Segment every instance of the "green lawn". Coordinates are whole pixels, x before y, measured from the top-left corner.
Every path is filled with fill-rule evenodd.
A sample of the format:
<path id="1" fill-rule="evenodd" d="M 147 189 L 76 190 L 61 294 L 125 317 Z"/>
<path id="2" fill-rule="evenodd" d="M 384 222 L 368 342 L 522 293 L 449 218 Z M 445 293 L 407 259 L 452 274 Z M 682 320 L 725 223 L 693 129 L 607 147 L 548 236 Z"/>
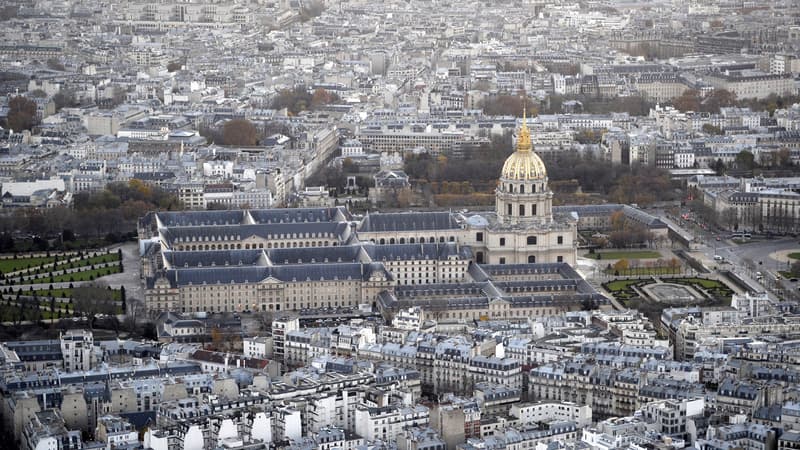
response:
<path id="1" fill-rule="evenodd" d="M 617 292 L 625 290 L 629 288 L 629 286 L 635 284 L 641 280 L 616 280 L 610 282 L 606 284 L 606 288 L 611 292 Z"/>
<path id="2" fill-rule="evenodd" d="M 654 259 L 661 258 L 662 254 L 659 252 L 647 250 L 633 250 L 631 251 L 613 251 L 589 253 L 584 254 L 583 257 L 594 259 L 610 260 L 629 259 Z"/>
<path id="3" fill-rule="evenodd" d="M 63 282 L 67 282 L 90 281 L 101 276 L 119 273 L 120 271 L 119 265 L 116 265 L 108 267 L 63 274 L 54 276 L 52 280 L 53 283 Z M 44 284 L 51 283 L 50 277 L 43 277 L 32 280 L 20 281 L 19 284 Z"/>
<path id="4" fill-rule="evenodd" d="M 640 267 L 632 268 L 620 271 L 620 276 L 652 275 L 676 275 L 681 273 L 681 268 L 664 267 Z M 616 270 L 612 268 L 613 269 L 605 269 L 605 273 L 610 274 L 615 274 Z"/>
<path id="5" fill-rule="evenodd" d="M 49 274 L 50 272 L 75 268 L 85 267 L 98 264 L 118 262 L 120 258 L 118 253 L 114 253 L 110 254 L 104 254 L 69 262 L 65 262 L 61 258 L 55 267 L 40 267 L 32 274 Z M 51 263 L 54 261 L 49 261 L 47 262 Z"/>
<path id="6" fill-rule="evenodd" d="M 786 255 L 791 259 L 800 260 L 800 252 L 793 252 Z"/>
<path id="7" fill-rule="evenodd" d="M 706 289 L 711 289 L 728 287 L 716 280 L 707 279 L 699 278 L 680 278 L 679 280 L 683 280 L 692 284 L 697 284 L 701 286 Z"/>
<path id="8" fill-rule="evenodd" d="M 15 259 L 9 258 L 0 259 L 0 272 L 5 273 L 22 270 L 43 265 L 54 261 L 54 257 L 37 257 L 19 258 Z"/>

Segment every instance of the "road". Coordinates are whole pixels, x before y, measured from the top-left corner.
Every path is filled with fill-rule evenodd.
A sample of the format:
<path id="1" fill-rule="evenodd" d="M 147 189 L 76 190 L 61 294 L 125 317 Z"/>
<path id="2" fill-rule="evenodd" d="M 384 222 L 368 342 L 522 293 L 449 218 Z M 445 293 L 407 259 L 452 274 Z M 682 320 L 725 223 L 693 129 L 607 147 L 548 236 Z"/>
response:
<path id="1" fill-rule="evenodd" d="M 654 209 L 648 211 L 682 230 L 684 234 L 694 236 L 697 247 L 690 254 L 712 270 L 729 270 L 737 274 L 756 291 L 766 291 L 773 302 L 788 300 L 800 301 L 800 283 L 791 281 L 779 276 L 778 272 L 787 270 L 791 263 L 786 257 L 778 258 L 777 255 L 784 255 L 790 251 L 800 251 L 800 245 L 797 238 L 763 239 L 756 239 L 751 242 L 738 245 L 727 239 L 731 232 L 703 228 L 692 222 L 672 217 L 664 210 Z M 581 272 L 594 284 L 599 284 L 597 280 L 591 280 L 597 277 L 597 271 L 585 266 Z M 764 276 L 759 278 L 759 272 Z"/>

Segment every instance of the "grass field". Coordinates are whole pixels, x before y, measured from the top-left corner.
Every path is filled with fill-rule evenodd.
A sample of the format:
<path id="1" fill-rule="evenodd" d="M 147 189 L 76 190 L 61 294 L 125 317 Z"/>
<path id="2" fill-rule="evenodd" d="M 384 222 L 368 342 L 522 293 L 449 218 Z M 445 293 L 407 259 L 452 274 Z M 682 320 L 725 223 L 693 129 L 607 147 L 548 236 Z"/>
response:
<path id="1" fill-rule="evenodd" d="M 54 257 L 35 257 L 11 259 L 0 259 L 0 272 L 5 273 L 22 270 L 43 265 L 54 261 Z"/>
<path id="2" fill-rule="evenodd" d="M 583 255 L 585 258 L 608 260 L 631 259 L 656 259 L 662 257 L 661 253 L 655 251 L 645 250 L 633 250 L 631 251 L 613 251 L 603 252 L 587 253 Z"/>
<path id="3" fill-rule="evenodd" d="M 791 259 L 800 260 L 800 252 L 793 252 L 786 255 Z"/>
<path id="4" fill-rule="evenodd" d="M 101 276 L 120 273 L 119 265 L 116 265 L 108 267 L 95 269 L 57 275 L 50 282 L 50 277 L 42 277 L 22 282 L 19 284 L 40 284 L 64 282 L 90 281 Z"/>
<path id="5" fill-rule="evenodd" d="M 101 264 L 117 262 L 120 260 L 120 256 L 116 252 L 111 254 L 106 254 L 94 256 L 83 260 L 68 262 L 60 262 L 54 267 L 40 268 L 34 273 L 39 274 L 47 274 L 52 271 L 56 271 L 84 267 Z"/>
<path id="6" fill-rule="evenodd" d="M 621 291 L 628 289 L 632 285 L 640 281 L 641 280 L 616 280 L 610 282 L 606 284 L 606 289 L 613 293 Z"/>

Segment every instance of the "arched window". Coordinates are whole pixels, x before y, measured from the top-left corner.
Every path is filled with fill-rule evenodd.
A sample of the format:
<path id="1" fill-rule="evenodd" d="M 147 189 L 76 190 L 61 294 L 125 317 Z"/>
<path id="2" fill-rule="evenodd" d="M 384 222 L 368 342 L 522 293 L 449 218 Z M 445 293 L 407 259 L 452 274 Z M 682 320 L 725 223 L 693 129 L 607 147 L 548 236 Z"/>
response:
<path id="1" fill-rule="evenodd" d="M 535 236 L 528 236 L 527 239 L 527 245 L 536 245 L 537 243 L 537 237 Z"/>
<path id="2" fill-rule="evenodd" d="M 528 258 L 528 263 L 534 263 L 536 262 L 536 258 L 535 255 L 529 255 Z"/>
<path id="3" fill-rule="evenodd" d="M 524 184 L 522 185 L 520 185 L 519 189 L 519 193 L 524 194 L 525 192 L 525 188 Z"/>

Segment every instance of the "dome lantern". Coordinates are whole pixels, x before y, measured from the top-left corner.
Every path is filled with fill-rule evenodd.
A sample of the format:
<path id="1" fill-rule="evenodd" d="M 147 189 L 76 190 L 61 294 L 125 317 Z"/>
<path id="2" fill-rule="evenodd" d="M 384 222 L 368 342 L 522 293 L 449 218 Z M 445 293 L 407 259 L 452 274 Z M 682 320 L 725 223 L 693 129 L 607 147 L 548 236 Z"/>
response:
<path id="1" fill-rule="evenodd" d="M 508 181 L 539 181 L 546 180 L 547 176 L 545 165 L 541 159 L 533 150 L 531 142 L 530 130 L 527 125 L 526 114 L 524 110 L 522 124 L 518 132 L 517 140 L 515 148 L 515 152 L 508 157 L 503 166 L 501 174 L 501 178 Z"/>

